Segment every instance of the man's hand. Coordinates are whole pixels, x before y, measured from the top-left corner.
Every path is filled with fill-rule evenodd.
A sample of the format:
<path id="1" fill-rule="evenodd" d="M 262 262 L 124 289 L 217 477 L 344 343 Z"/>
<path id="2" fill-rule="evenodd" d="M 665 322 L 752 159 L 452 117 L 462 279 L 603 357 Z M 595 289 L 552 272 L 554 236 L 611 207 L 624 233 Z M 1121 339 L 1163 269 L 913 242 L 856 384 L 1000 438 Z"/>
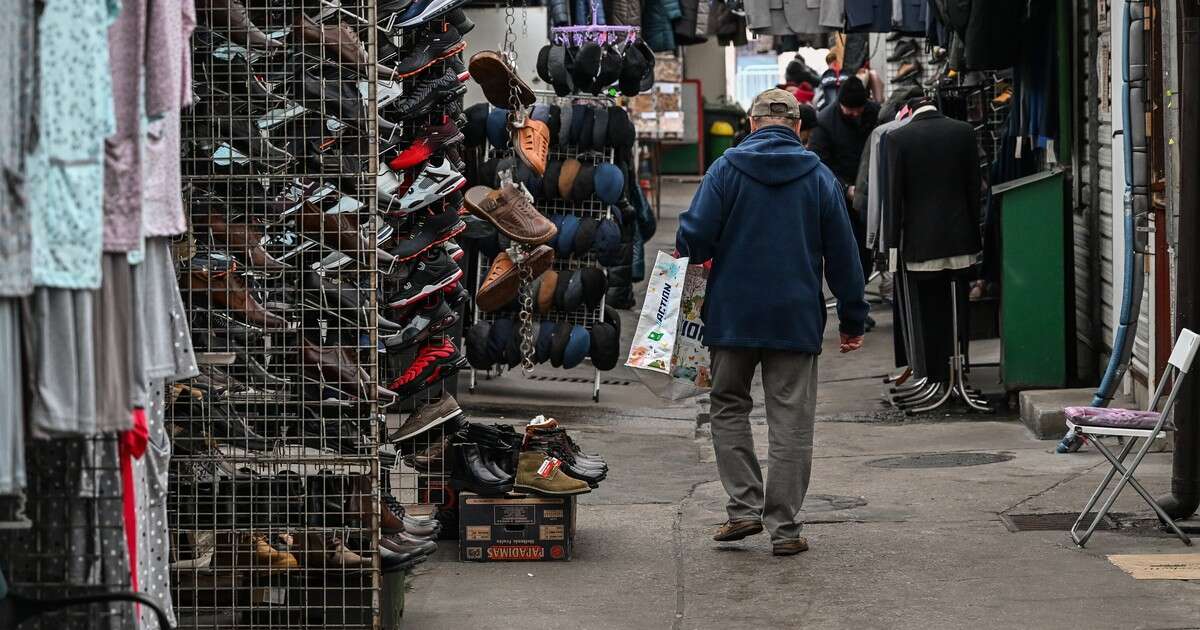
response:
<path id="1" fill-rule="evenodd" d="M 864 338 L 862 335 L 854 336 L 850 336 L 840 332 L 840 353 L 847 353 L 860 349 L 862 346 Z"/>
<path id="2" fill-rule="evenodd" d="M 850 185 L 847 189 L 846 194 L 847 200 L 853 200 L 854 196 L 855 196 L 856 186 Z"/>

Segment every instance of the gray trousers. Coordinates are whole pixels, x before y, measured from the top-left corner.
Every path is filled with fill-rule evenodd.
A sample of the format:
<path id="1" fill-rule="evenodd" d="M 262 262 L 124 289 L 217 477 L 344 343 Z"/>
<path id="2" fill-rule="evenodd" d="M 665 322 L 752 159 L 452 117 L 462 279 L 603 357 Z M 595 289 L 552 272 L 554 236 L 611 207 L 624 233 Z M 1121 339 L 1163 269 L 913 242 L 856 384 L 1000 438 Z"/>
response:
<path id="1" fill-rule="evenodd" d="M 775 543 L 798 539 L 802 526 L 796 518 L 806 495 L 811 470 L 817 379 L 817 355 L 798 352 L 749 348 L 711 348 L 713 386 L 710 396 L 710 416 L 717 464 L 722 483 L 729 497 L 727 512 L 730 521 L 761 520 Z M 761 363 L 768 427 L 768 476 L 764 491 L 763 474 L 756 455 L 749 416 L 752 409 L 751 386 L 756 369 Z"/>

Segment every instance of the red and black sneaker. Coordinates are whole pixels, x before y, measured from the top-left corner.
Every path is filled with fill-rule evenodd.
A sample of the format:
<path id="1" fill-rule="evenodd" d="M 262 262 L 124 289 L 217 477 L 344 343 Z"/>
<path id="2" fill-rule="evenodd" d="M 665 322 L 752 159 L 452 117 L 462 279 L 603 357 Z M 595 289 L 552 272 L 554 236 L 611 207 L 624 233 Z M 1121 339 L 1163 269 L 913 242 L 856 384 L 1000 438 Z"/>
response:
<path id="1" fill-rule="evenodd" d="M 464 140 L 465 136 L 453 121 L 446 116 L 444 122 L 427 126 L 415 141 L 388 162 L 388 166 L 393 170 L 398 171 L 413 169 L 429 159 L 434 153 Z"/>
<path id="2" fill-rule="evenodd" d="M 431 341 L 420 348 L 416 357 L 403 374 L 390 383 L 389 389 L 394 392 L 402 399 L 410 397 L 435 384 L 453 375 L 468 365 L 465 358 L 447 337 Z"/>

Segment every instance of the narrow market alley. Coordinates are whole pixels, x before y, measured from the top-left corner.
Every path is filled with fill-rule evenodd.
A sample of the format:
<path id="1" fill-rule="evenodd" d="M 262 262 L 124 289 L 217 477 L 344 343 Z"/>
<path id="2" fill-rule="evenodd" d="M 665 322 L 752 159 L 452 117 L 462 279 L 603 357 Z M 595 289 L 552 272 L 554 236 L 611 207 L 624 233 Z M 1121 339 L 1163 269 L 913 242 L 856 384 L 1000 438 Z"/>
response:
<path id="1" fill-rule="evenodd" d="M 1179 541 L 1151 526 L 1153 515 L 1133 492 L 1124 493 L 1114 508 L 1119 529 L 1099 532 L 1086 549 L 1075 548 L 1065 531 L 1009 531 L 1004 518 L 1018 515 L 1076 513 L 1105 469 L 1097 452 L 1054 455 L 1054 442 L 1035 439 L 1015 417 L 944 414 L 907 418 L 883 405 L 881 377 L 891 369 L 890 314 L 876 305 L 873 313 L 879 324 L 859 353 L 839 355 L 831 325 L 821 363 L 813 478 L 803 513 L 812 550 L 797 557 L 773 558 L 764 535 L 729 544 L 711 542 L 711 531 L 724 520 L 724 494 L 717 476 L 702 403 L 693 399 L 669 405 L 649 394 L 624 367 L 605 377 L 634 383 L 605 387 L 599 405 L 590 401 L 590 385 L 565 383 L 524 389 L 519 371 L 503 375 L 504 388 L 481 381 L 477 392 L 459 399 L 473 422 L 526 422 L 517 412 L 534 408 L 563 422 L 586 450 L 602 453 L 612 468 L 602 488 L 581 497 L 574 559 L 566 563 L 461 563 L 452 544 L 416 571 L 404 619 L 413 628 L 541 629 L 908 628 L 1187 628 L 1200 626 L 1200 586 L 1193 582 L 1135 580 L 1108 561 L 1107 554 L 1179 553 Z M 695 186 L 683 184 L 667 190 L 659 231 L 647 251 L 670 248 L 677 217 Z M 1170 453 L 1152 453 L 1138 472 L 1152 493 L 1166 489 L 1170 476 Z M 751 416 L 761 461 L 765 464 L 767 429 L 760 405 Z M 627 331 L 636 319 L 636 310 L 625 313 Z"/>

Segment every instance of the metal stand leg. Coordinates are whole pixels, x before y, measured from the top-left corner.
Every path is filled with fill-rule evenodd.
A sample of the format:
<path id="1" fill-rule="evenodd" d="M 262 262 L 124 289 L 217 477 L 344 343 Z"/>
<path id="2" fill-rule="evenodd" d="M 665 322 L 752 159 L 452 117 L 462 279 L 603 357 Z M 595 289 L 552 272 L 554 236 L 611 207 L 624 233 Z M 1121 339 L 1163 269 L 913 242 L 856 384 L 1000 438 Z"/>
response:
<path id="1" fill-rule="evenodd" d="M 907 385 L 889 388 L 889 393 L 901 395 L 911 393 L 924 388 L 928 384 L 928 380 L 926 377 L 922 377 Z"/>
<path id="2" fill-rule="evenodd" d="M 957 281 L 952 279 L 950 284 L 952 313 L 952 353 L 949 359 L 949 380 L 946 384 L 945 395 L 935 403 L 921 407 L 916 407 L 906 410 L 909 415 L 928 412 L 938 409 L 954 398 L 961 400 L 971 409 L 983 413 L 993 413 L 994 409 L 989 406 L 985 400 L 981 400 L 975 390 L 968 386 L 965 371 L 965 360 L 962 354 L 958 326 L 958 304 Z"/>
<path id="3" fill-rule="evenodd" d="M 477 379 L 476 369 L 473 366 L 470 371 L 470 376 L 468 389 L 469 393 L 474 393 L 476 389 Z"/>
<path id="4" fill-rule="evenodd" d="M 593 390 L 593 401 L 598 403 L 599 399 L 601 379 L 600 371 L 596 368 L 595 370 Z"/>

